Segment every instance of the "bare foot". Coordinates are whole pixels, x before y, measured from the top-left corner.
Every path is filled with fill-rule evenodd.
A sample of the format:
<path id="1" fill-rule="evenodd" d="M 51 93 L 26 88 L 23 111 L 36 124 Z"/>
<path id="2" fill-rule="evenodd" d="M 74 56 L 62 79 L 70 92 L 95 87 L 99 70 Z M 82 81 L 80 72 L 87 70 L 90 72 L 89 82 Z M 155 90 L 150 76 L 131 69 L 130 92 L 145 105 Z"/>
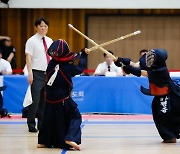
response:
<path id="1" fill-rule="evenodd" d="M 176 143 L 176 138 L 171 138 L 173 139 L 165 140 L 161 143 Z"/>
<path id="2" fill-rule="evenodd" d="M 37 148 L 44 148 L 47 147 L 43 144 L 37 144 Z"/>
<path id="3" fill-rule="evenodd" d="M 76 143 L 72 141 L 65 141 L 66 144 L 70 145 L 75 149 L 80 151 L 80 146 Z"/>

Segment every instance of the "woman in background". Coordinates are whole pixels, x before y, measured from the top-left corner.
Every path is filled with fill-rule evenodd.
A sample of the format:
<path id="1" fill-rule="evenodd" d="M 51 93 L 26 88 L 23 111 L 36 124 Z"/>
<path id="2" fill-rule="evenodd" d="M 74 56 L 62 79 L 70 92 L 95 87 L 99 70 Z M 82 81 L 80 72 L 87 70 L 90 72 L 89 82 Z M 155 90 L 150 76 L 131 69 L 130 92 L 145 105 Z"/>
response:
<path id="1" fill-rule="evenodd" d="M 16 58 L 15 60 L 16 48 L 15 50 L 14 46 L 12 46 L 11 38 L 7 36 L 1 36 L 0 38 L 1 42 L 0 45 L 0 49 L 2 53 L 2 58 L 8 61 L 11 65 L 12 69 L 15 69 L 16 67 Z"/>

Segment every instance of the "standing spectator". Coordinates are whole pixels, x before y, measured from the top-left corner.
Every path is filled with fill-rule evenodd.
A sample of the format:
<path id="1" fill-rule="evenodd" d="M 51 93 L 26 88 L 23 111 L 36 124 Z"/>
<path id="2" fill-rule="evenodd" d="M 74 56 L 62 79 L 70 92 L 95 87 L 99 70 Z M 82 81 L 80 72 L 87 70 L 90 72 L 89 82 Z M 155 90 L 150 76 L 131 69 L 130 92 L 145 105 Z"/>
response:
<path id="1" fill-rule="evenodd" d="M 2 58 L 2 53 L 0 49 L 0 75 L 7 75 L 12 74 L 12 69 L 10 63 Z"/>
<path id="2" fill-rule="evenodd" d="M 12 69 L 15 69 L 16 67 L 16 61 L 15 57 L 16 51 L 14 47 L 12 45 L 11 38 L 7 36 L 1 36 L 0 39 L 1 41 L 0 48 L 2 52 L 2 58 L 8 61 L 9 62 L 10 62 Z"/>
<path id="3" fill-rule="evenodd" d="M 29 132 L 37 132 L 35 120 L 36 113 L 37 113 L 38 123 L 37 128 L 40 129 L 42 118 L 43 110 L 45 102 L 44 93 L 45 95 L 45 87 L 46 71 L 47 65 L 50 59 L 48 58 L 50 58 L 47 54 L 47 50 L 48 48 L 51 44 L 53 42 L 51 38 L 47 37 L 46 35 L 48 31 L 48 26 L 49 24 L 47 20 L 43 18 L 40 18 L 35 20 L 35 28 L 37 33 L 31 37 L 27 40 L 25 48 L 26 60 L 27 67 L 28 73 L 28 81 L 31 86 L 32 102 L 32 104 L 28 106 L 27 124 L 29 129 Z"/>
<path id="4" fill-rule="evenodd" d="M 123 71 L 122 71 L 121 67 L 118 67 L 114 64 L 113 59 L 104 53 L 104 55 L 103 53 L 105 61 L 104 62 L 99 64 L 96 69 L 94 73 L 94 75 L 106 75 L 107 72 L 115 72 L 116 74 L 116 76 L 121 76 L 123 75 Z M 114 53 L 112 51 L 108 51 L 112 54 Z"/>

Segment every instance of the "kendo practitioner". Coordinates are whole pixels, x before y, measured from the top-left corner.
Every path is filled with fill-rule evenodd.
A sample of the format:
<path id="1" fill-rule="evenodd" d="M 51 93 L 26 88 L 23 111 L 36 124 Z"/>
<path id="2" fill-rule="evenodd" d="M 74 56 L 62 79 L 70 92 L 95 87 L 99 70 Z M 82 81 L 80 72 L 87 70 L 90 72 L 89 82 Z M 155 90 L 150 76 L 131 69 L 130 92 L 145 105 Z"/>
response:
<path id="1" fill-rule="evenodd" d="M 114 63 L 118 66 L 124 64 L 123 68 L 125 72 L 125 73 L 130 74 L 130 73 L 139 77 L 142 75 L 148 77 L 149 83 L 149 89 L 147 89 L 141 86 L 141 92 L 146 95 L 148 95 L 155 96 L 152 102 L 152 107 L 153 119 L 155 123 L 157 129 L 160 135 L 163 140 L 163 143 L 176 143 L 176 139 L 180 139 L 180 87 L 173 82 L 170 77 L 169 74 L 166 64 L 167 57 L 167 51 L 163 49 L 153 49 L 151 50 L 150 50 L 144 55 L 140 58 L 140 67 L 134 67 L 134 63 L 128 58 L 124 58 L 118 57 L 117 61 Z"/>
<path id="2" fill-rule="evenodd" d="M 73 87 L 72 78 L 76 75 L 81 74 L 85 68 L 87 56 L 86 52 L 82 49 L 80 53 L 78 54 L 71 52 L 66 41 L 61 39 L 53 42 L 49 48 L 48 53 L 52 58 L 48 65 L 47 70 L 46 100 L 46 103 L 43 118 L 42 126 L 39 132 L 38 137 L 38 143 L 37 147 L 42 148 L 46 147 L 50 148 L 54 147 L 55 148 L 68 149 L 73 148 L 80 151 L 81 137 L 81 130 L 80 125 L 81 127 L 82 118 L 76 104 L 71 97 L 71 91 Z M 73 63 L 75 59 L 79 60 L 78 66 Z"/>

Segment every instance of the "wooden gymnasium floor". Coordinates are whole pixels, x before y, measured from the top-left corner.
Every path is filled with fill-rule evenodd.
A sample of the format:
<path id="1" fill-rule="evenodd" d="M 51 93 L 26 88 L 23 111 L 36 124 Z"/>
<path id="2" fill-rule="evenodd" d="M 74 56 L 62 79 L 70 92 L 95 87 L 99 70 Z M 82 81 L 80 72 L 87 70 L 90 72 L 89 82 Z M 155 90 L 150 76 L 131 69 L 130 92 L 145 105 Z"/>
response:
<path id="1" fill-rule="evenodd" d="M 83 115 L 82 132 L 82 138 L 81 151 L 68 151 L 61 149 L 40 149 L 36 148 L 37 140 L 37 134 L 27 132 L 26 119 L 21 119 L 20 115 L 12 115 L 12 118 L 0 118 L 0 154 L 71 154 L 75 153 L 84 154 L 180 154 L 180 141 L 174 144 L 164 144 L 159 136 L 152 119 L 152 115 Z"/>

